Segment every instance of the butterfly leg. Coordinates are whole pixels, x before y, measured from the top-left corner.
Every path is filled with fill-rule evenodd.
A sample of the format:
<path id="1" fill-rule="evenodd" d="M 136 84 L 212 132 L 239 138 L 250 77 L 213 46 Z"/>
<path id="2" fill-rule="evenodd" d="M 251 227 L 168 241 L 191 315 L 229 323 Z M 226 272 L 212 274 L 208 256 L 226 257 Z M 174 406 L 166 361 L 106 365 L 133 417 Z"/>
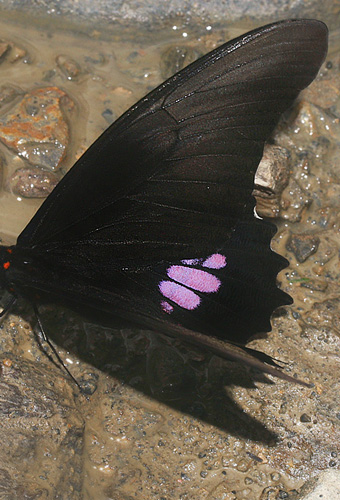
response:
<path id="1" fill-rule="evenodd" d="M 77 386 L 81 392 L 83 392 L 81 387 L 79 383 L 69 370 L 58 353 L 56 349 L 46 334 L 42 324 L 38 309 L 35 303 L 32 303 L 33 307 L 43 342 L 47 344 L 53 353 L 59 364 L 60 369 L 60 364 L 69 376 L 74 382 Z M 43 351 L 50 361 L 56 364 L 52 357 L 46 350 L 42 344 L 41 338 L 37 334 L 36 336 L 37 340 L 42 351 Z"/>
<path id="2" fill-rule="evenodd" d="M 12 308 L 16 302 L 17 300 L 18 299 L 14 296 L 12 296 L 9 301 L 5 306 L 3 310 L 2 310 L 0 314 L 0 318 L 4 317 Z"/>

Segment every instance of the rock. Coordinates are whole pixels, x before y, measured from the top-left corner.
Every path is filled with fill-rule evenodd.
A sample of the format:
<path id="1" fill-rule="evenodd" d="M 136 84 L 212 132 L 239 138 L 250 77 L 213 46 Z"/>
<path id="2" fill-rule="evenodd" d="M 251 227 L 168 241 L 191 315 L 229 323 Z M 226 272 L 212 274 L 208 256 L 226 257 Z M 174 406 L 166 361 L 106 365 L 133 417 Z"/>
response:
<path id="1" fill-rule="evenodd" d="M 7 62 L 14 63 L 19 60 L 24 58 L 27 54 L 26 50 L 12 42 L 4 40 L 0 40 L 0 63 L 6 60 Z"/>
<path id="2" fill-rule="evenodd" d="M 24 94 L 21 90 L 17 88 L 12 85 L 4 85 L 0 87 L 0 110 L 6 105 L 12 101 L 16 98 L 21 94 Z"/>
<path id="3" fill-rule="evenodd" d="M 46 366 L 11 356 L 10 363 L 8 359 L 1 358 L 0 401 L 0 414 L 2 431 L 0 435 L 0 463 L 2 464 L 0 474 L 0 498 L 28 498 L 32 499 L 63 498 L 81 499 L 81 489 L 82 449 L 84 424 L 75 406 L 72 393 L 62 375 L 56 374 L 56 370 L 51 369 L 51 365 Z"/>
<path id="4" fill-rule="evenodd" d="M 53 170 L 58 169 L 66 153 L 66 149 L 69 142 L 69 130 L 68 125 L 64 118 L 65 107 L 69 111 L 74 110 L 74 104 L 65 92 L 56 87 L 37 88 L 24 95 L 20 102 L 11 109 L 5 116 L 0 119 L 0 140 L 19 155 L 31 163 Z"/>
<path id="5" fill-rule="evenodd" d="M 59 68 L 69 81 L 70 80 L 77 80 L 79 77 L 81 73 L 81 69 L 78 63 L 71 58 L 67 56 L 63 55 L 58 55 L 56 58 L 56 62 Z"/>
<path id="6" fill-rule="evenodd" d="M 51 69 L 44 71 L 42 78 L 42 81 L 45 82 L 52 82 L 55 77 L 57 74 L 57 70 L 55 69 Z"/>
<path id="7" fill-rule="evenodd" d="M 290 154 L 286 148 L 279 146 L 267 144 L 265 147 L 262 159 L 257 169 L 255 177 L 255 187 L 253 194 L 256 198 L 257 203 L 256 210 L 261 217 L 277 217 L 280 211 L 280 197 L 283 190 L 287 185 L 289 181 L 289 176 L 291 167 Z"/>
<path id="8" fill-rule="evenodd" d="M 23 48 L 11 42 L 10 41 L 11 50 L 7 58 L 7 61 L 11 63 L 14 63 L 24 58 L 27 54 L 26 50 Z"/>
<path id="9" fill-rule="evenodd" d="M 280 201 L 280 214 L 282 218 L 288 221 L 293 222 L 299 222 L 301 219 L 302 213 L 305 209 L 311 205 L 313 201 L 312 197 L 308 195 L 305 191 L 303 191 L 299 185 L 294 179 L 290 179 L 288 184 L 282 193 Z"/>
<path id="10" fill-rule="evenodd" d="M 8 52 L 10 48 L 10 46 L 8 42 L 4 41 L 0 41 L 0 61 L 1 63 L 4 59 L 4 57 Z"/>
<path id="11" fill-rule="evenodd" d="M 301 263 L 307 261 L 308 257 L 314 254 L 317 250 L 320 242 L 320 238 L 318 236 L 302 234 L 291 234 L 291 235 L 287 242 L 286 247 L 289 251 L 293 252 L 294 256 L 296 257 L 297 261 Z"/>
<path id="12" fill-rule="evenodd" d="M 82 391 L 84 395 L 90 395 L 94 394 L 97 389 L 98 385 L 98 375 L 95 373 L 89 372 L 85 372 L 78 381 Z"/>
<path id="13" fill-rule="evenodd" d="M 200 57 L 202 53 L 196 49 L 189 46 L 171 46 L 165 49 L 161 55 L 160 69 L 162 78 L 166 79 Z"/>
<path id="14" fill-rule="evenodd" d="M 6 189 L 16 195 L 27 198 L 43 198 L 48 196 L 52 191 L 59 181 L 59 178 L 52 172 L 41 169 L 37 167 L 32 167 L 28 168 L 21 168 L 16 170 L 9 178 L 6 183 Z"/>
<path id="15" fill-rule="evenodd" d="M 108 124 L 112 124 L 115 121 L 116 117 L 112 110 L 108 108 L 106 108 L 102 113 L 103 118 L 105 119 Z"/>
<path id="16" fill-rule="evenodd" d="M 320 328 L 324 326 L 332 326 L 332 328 L 340 333 L 339 327 L 340 325 L 339 320 L 340 314 L 340 299 L 336 297 L 332 299 L 327 299 L 323 301 L 319 302 L 315 302 L 311 308 L 306 315 L 306 322 L 310 325 L 314 325 Z"/>
<path id="17" fill-rule="evenodd" d="M 137 50 L 119 51 L 116 61 L 117 67 L 127 78 L 130 84 L 133 82 L 147 86 L 144 91 L 153 89 L 158 84 L 162 82 L 159 74 L 159 70 L 155 62 L 155 57 L 158 57 L 158 54 L 154 53 L 153 54 L 137 48 Z"/>
<path id="18" fill-rule="evenodd" d="M 311 84 L 308 88 L 303 91 L 303 98 L 308 101 L 316 104 L 325 109 L 330 108 L 333 106 L 337 107 L 337 101 L 339 100 L 340 92 L 340 75 L 339 68 L 340 58 L 337 53 L 329 53 L 326 61 L 322 67 L 319 78 Z"/>
<path id="19" fill-rule="evenodd" d="M 296 499 L 295 495 L 294 497 L 289 495 L 286 491 L 279 488 L 280 487 L 273 486 L 269 486 L 265 488 L 264 488 L 259 499 L 260 500 L 283 500 L 285 499 L 289 500 L 294 500 Z"/>
<path id="20" fill-rule="evenodd" d="M 281 121 L 275 134 L 275 140 L 279 143 L 289 148 L 299 142 L 299 151 L 310 151 L 314 154 L 320 154 L 321 150 L 314 151 L 320 147 L 324 150 L 329 147 L 330 140 L 339 138 L 339 118 L 327 110 L 307 101 L 302 100 L 293 107 L 290 114 L 286 115 L 286 118 Z"/>
<path id="21" fill-rule="evenodd" d="M 24 1 L 2 0 L 3 9 L 10 9 L 23 10 L 26 14 L 37 15 L 51 19 L 51 23 L 65 29 L 65 18 L 68 22 L 72 19 L 78 24 L 77 29 L 81 33 L 81 29 L 89 31 L 88 25 L 95 26 L 91 35 L 96 37 L 99 28 L 104 29 L 107 25 L 115 27 L 115 32 L 122 25 L 140 31 L 144 28 L 151 30 L 167 27 L 175 22 L 181 27 L 192 26 L 206 27 L 208 23 L 226 25 L 247 20 L 246 26 L 263 25 L 265 20 L 283 19 L 288 16 L 292 18 L 303 17 L 321 19 L 334 28 L 338 28 L 339 0 L 329 0 L 321 2 L 317 0 L 264 0 L 258 3 L 251 0 L 226 0 L 222 2 L 218 0 L 205 0 L 193 2 L 170 0 L 159 2 L 152 0 L 128 0 L 124 2 L 120 0 L 83 0 L 79 3 L 72 0 L 41 0 L 34 2 Z"/>
<path id="22" fill-rule="evenodd" d="M 305 288 L 315 291 L 321 292 L 325 292 L 328 286 L 328 284 L 326 280 L 319 279 L 315 279 L 307 278 L 306 281 L 301 281 L 300 287 Z"/>
<path id="23" fill-rule="evenodd" d="M 305 483 L 302 489 L 303 495 L 299 497 L 299 500 L 318 500 L 322 499 L 329 500 L 335 500 L 340 498 L 340 471 L 338 470 L 329 469 L 324 471 L 316 478 L 311 479 Z"/>

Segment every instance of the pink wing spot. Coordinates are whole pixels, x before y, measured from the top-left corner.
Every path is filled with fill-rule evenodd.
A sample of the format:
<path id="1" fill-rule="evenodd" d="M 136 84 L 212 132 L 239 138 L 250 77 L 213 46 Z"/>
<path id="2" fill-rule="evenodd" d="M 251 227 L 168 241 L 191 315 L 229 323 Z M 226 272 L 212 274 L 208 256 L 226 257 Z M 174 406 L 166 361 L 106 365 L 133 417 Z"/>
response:
<path id="1" fill-rule="evenodd" d="M 193 289 L 202 292 L 211 293 L 217 291 L 221 285 L 220 280 L 215 276 L 205 271 L 200 270 L 182 266 L 174 265 L 167 269 L 167 275 L 172 279 L 177 282 L 187 286 Z"/>
<path id="2" fill-rule="evenodd" d="M 215 253 L 210 256 L 203 262 L 202 267 L 206 267 L 212 269 L 220 269 L 226 266 L 227 262 L 226 263 L 226 258 L 223 254 Z"/>
<path id="3" fill-rule="evenodd" d="M 172 313 L 174 309 L 173 306 L 166 301 L 161 301 L 161 306 L 162 310 L 168 314 L 170 314 Z"/>
<path id="4" fill-rule="evenodd" d="M 200 258 L 196 258 L 194 259 L 185 259 L 181 261 L 182 264 L 189 265 L 199 265 L 202 261 L 202 259 Z"/>
<path id="5" fill-rule="evenodd" d="M 200 297 L 196 294 L 190 290 L 176 283 L 169 281 L 161 281 L 159 284 L 159 289 L 163 296 L 169 299 L 174 302 L 178 305 L 188 310 L 192 310 L 198 307 L 200 303 Z"/>

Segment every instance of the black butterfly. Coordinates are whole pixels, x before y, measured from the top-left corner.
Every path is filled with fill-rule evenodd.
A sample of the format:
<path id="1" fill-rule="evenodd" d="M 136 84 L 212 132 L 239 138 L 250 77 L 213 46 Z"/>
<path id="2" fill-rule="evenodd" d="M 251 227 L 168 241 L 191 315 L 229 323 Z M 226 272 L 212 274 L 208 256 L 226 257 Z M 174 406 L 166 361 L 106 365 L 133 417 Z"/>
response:
<path id="1" fill-rule="evenodd" d="M 24 297 L 35 303 L 40 300 L 57 301 L 75 309 L 100 311 L 124 318 L 142 326 L 204 346 L 222 357 L 241 361 L 291 381 L 291 377 L 275 369 L 275 362 L 267 355 L 234 344 L 244 344 L 254 333 L 270 331 L 270 314 L 278 307 L 292 302 L 290 297 L 276 287 L 276 275 L 288 262 L 269 248 L 275 226 L 256 217 L 252 195 L 254 174 L 262 155 L 264 145 L 282 114 L 316 75 L 327 52 L 327 27 L 317 20 L 288 20 L 257 29 L 221 46 L 179 72 L 141 100 L 105 131 L 77 162 L 53 191 L 18 238 L 16 246 L 1 246 L 1 284 L 15 297 Z"/>

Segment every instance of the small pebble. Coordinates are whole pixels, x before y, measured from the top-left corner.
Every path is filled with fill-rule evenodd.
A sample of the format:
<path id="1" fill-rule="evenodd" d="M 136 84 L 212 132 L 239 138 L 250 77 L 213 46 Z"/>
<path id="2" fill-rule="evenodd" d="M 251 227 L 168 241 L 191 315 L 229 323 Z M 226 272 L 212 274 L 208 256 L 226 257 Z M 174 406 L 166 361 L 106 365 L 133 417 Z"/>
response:
<path id="1" fill-rule="evenodd" d="M 6 190 L 11 192 L 18 196 L 26 198 L 43 198 L 47 197 L 58 183 L 59 179 L 57 175 L 51 172 L 35 167 L 28 168 L 22 168 L 18 169 L 7 179 L 6 186 Z"/>
<path id="2" fill-rule="evenodd" d="M 4 41 L 0 41 L 0 63 L 4 58 L 4 57 L 8 52 L 10 48 L 10 44 L 9 43 Z"/>
<path id="3" fill-rule="evenodd" d="M 102 112 L 103 119 L 104 118 L 108 124 L 112 124 L 115 120 L 116 118 L 113 112 L 108 108 Z"/>
<path id="4" fill-rule="evenodd" d="M 81 69 L 78 63 L 71 58 L 67 56 L 63 55 L 58 55 L 56 58 L 56 62 L 59 68 L 69 81 L 70 80 L 77 80 L 81 73 Z"/>
<path id="5" fill-rule="evenodd" d="M 299 263 L 303 263 L 312 255 L 317 251 L 320 241 L 318 236 L 302 234 L 291 234 L 291 235 L 286 245 L 287 250 L 291 251 L 294 255 Z"/>
<path id="6" fill-rule="evenodd" d="M 311 422 L 311 417 L 307 414 L 305 413 L 300 416 L 300 421 L 304 423 Z"/>

